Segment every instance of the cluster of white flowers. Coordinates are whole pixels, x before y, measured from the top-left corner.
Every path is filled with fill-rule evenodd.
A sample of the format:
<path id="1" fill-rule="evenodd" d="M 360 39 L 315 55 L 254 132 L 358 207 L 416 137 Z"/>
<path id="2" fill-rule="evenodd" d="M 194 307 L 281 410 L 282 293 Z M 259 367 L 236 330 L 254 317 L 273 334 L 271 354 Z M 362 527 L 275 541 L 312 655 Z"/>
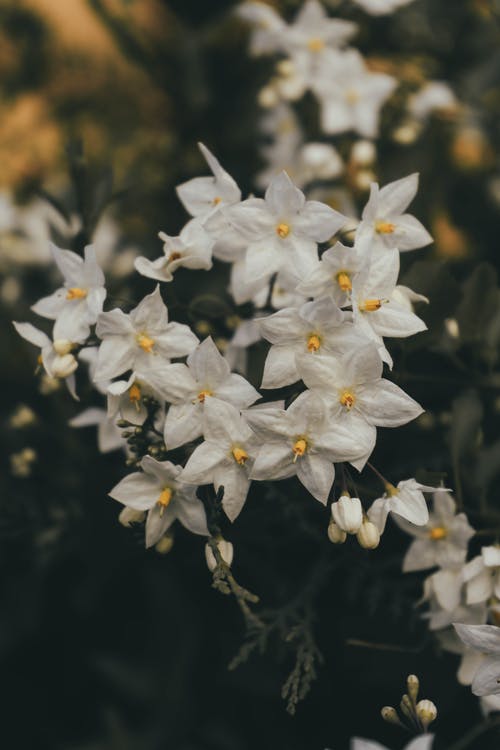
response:
<path id="1" fill-rule="evenodd" d="M 404 212 L 417 191 L 417 174 L 381 188 L 374 184 L 351 248 L 332 240 L 347 218 L 320 201 L 309 201 L 284 172 L 273 178 L 263 198 L 242 199 L 240 188 L 209 151 L 201 146 L 213 176 L 196 178 L 178 187 L 179 197 L 192 216 L 177 238 L 163 235 L 165 256 L 153 262 L 137 257 L 136 268 L 142 274 L 168 283 L 179 266 L 210 269 L 213 255 L 232 264 L 230 290 L 236 303 L 252 301 L 257 311 L 254 319 L 244 322 L 270 343 L 263 374 L 263 390 L 305 383 L 287 409 L 281 400 L 254 405 L 262 396 L 242 375 L 234 373 L 210 337 L 201 342 L 188 326 L 170 321 L 159 285 L 128 313 L 118 308 L 102 312 L 106 295 L 105 280 L 92 246 L 86 247 L 84 257 L 52 246 L 53 257 L 64 281 L 59 289 L 33 306 L 34 313 L 54 321 L 52 338 L 29 323 L 15 323 L 18 332 L 41 349 L 40 361 L 49 377 L 64 379 L 73 396 L 79 359 L 87 363 L 91 382 L 107 399 L 107 409 L 88 409 L 73 420 L 73 426 L 98 425 L 100 447 L 107 451 L 125 445 L 116 423 L 122 421 L 141 429 L 148 417 L 148 399 L 160 403 L 152 428 L 164 437 L 164 453 L 189 445 L 185 466 L 145 456 L 136 472 L 119 483 L 109 494 L 137 514 L 148 512 L 146 535 L 147 546 L 158 542 L 175 517 L 196 533 L 207 533 L 202 504 L 195 497 L 196 486 L 213 483 L 215 491 L 224 486 L 223 509 L 232 521 L 243 507 L 252 480 L 280 480 L 295 475 L 312 496 L 325 505 L 331 497 L 336 463 L 348 462 L 361 471 L 374 448 L 378 428 L 403 425 L 423 412 L 419 405 L 391 381 L 383 378 L 383 363 L 393 364 L 384 342 L 384 336 L 406 337 L 426 327 L 412 309 L 413 292 L 397 284 L 400 252 L 427 245 L 431 237 L 415 218 Z M 387 483 L 387 493 L 374 504 L 367 517 L 358 498 L 349 498 L 344 484 L 341 498 L 333 504 L 329 535 L 342 542 L 346 533 L 356 533 L 363 547 L 376 547 L 390 511 L 418 524 L 428 521 L 423 491 L 432 490 L 407 479 L 396 488 Z M 320 244 L 334 242 L 320 257 Z"/>
<path id="2" fill-rule="evenodd" d="M 425 579 L 423 601 L 430 607 L 424 616 L 428 621 L 430 629 L 435 632 L 443 649 L 462 656 L 457 676 L 460 683 L 472 686 L 473 692 L 482 697 L 483 710 L 500 710 L 500 628 L 496 626 L 500 621 L 500 546 L 483 546 L 480 554 L 467 562 L 469 540 L 476 534 L 463 512 L 457 513 L 456 504 L 449 491 L 442 490 L 434 493 L 432 510 L 427 525 L 417 527 L 400 518 L 396 520 L 400 527 L 415 538 L 408 550 L 403 561 L 403 572 L 410 572 L 438 568 Z"/>

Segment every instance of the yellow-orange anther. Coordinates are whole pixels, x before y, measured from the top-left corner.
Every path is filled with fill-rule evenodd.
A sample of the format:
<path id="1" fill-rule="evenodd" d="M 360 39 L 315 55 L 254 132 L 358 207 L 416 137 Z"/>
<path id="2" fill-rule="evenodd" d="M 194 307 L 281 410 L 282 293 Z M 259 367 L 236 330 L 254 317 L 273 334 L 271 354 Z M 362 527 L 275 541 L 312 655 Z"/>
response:
<path id="1" fill-rule="evenodd" d="M 308 49 L 312 52 L 319 52 L 323 50 L 325 46 L 325 42 L 323 39 L 319 38 L 311 38 L 308 42 L 307 47 L 308 45 Z"/>
<path id="2" fill-rule="evenodd" d="M 290 231 L 290 228 L 288 224 L 284 223 L 280 223 L 276 228 L 276 233 L 277 233 L 279 237 L 283 239 L 287 237 Z"/>
<path id="3" fill-rule="evenodd" d="M 182 256 L 181 252 L 175 251 L 171 253 L 168 260 L 171 262 L 180 259 Z"/>
<path id="4" fill-rule="evenodd" d="M 347 292 L 352 290 L 352 284 L 351 279 L 349 275 L 346 271 L 342 271 L 337 274 L 337 281 L 341 290 Z"/>
<path id="5" fill-rule="evenodd" d="M 354 394 L 347 390 L 342 393 L 340 398 L 340 402 L 346 409 L 350 410 L 354 405 L 356 400 Z"/>
<path id="6" fill-rule="evenodd" d="M 214 198 L 212 202 L 214 206 L 218 205 L 221 201 L 222 200 L 221 197 L 218 196 Z"/>
<path id="7" fill-rule="evenodd" d="M 396 495 L 399 494 L 399 489 L 392 484 L 386 481 L 385 486 L 385 490 L 387 495 L 391 497 Z"/>
<path id="8" fill-rule="evenodd" d="M 244 465 L 248 458 L 248 453 L 243 449 L 239 447 L 234 447 L 232 450 L 232 454 L 235 461 L 240 465 Z"/>
<path id="9" fill-rule="evenodd" d="M 205 400 L 207 396 L 212 396 L 212 391 L 211 391 L 207 389 L 203 390 L 198 394 L 197 399 L 199 402 L 204 403 Z"/>
<path id="10" fill-rule="evenodd" d="M 345 95 L 345 97 L 348 103 L 349 104 L 353 105 L 357 103 L 360 97 L 359 98 L 359 93 L 355 90 L 348 90 Z"/>
<path id="11" fill-rule="evenodd" d="M 139 346 L 147 353 L 151 355 L 155 341 L 145 334 L 141 334 L 137 336 L 137 342 Z"/>
<path id="12" fill-rule="evenodd" d="M 86 298 L 88 293 L 86 289 L 75 287 L 68 289 L 66 296 L 66 300 L 82 299 Z"/>
<path id="13" fill-rule="evenodd" d="M 297 439 L 292 448 L 294 455 L 294 462 L 300 457 L 304 455 L 307 449 L 307 441 L 303 438 Z"/>
<path id="14" fill-rule="evenodd" d="M 130 402 L 137 404 L 140 400 L 141 398 L 141 390 L 140 386 L 136 383 L 133 383 L 129 390 L 129 398 Z"/>
<path id="15" fill-rule="evenodd" d="M 307 348 L 309 352 L 313 353 L 319 350 L 321 345 L 321 341 L 320 337 L 316 334 L 311 334 L 308 339 L 307 344 Z"/>
<path id="16" fill-rule="evenodd" d="M 156 504 L 160 506 L 160 514 L 161 516 L 166 508 L 167 508 L 171 501 L 173 493 L 170 488 L 164 488 L 161 493 Z"/>
<path id="17" fill-rule="evenodd" d="M 396 227 L 393 223 L 382 221 L 378 221 L 375 226 L 376 232 L 380 234 L 390 234 L 395 231 Z"/>
<path id="18" fill-rule="evenodd" d="M 434 527 L 429 531 L 429 535 L 430 539 L 436 541 L 444 539 L 448 534 L 447 528 L 442 527 Z"/>
<path id="19" fill-rule="evenodd" d="M 389 300 L 382 299 L 367 299 L 358 305 L 360 311 L 365 312 L 372 312 L 380 309 L 381 306 Z"/>

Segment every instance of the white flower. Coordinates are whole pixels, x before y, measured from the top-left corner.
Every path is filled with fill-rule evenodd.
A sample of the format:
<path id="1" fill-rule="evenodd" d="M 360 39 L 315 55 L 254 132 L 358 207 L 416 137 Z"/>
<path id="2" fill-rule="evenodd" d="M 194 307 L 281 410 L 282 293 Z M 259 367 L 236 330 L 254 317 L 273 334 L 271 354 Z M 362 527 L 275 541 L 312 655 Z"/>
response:
<path id="1" fill-rule="evenodd" d="M 413 216 L 404 212 L 416 195 L 418 188 L 418 173 L 409 176 L 388 184 L 380 189 L 377 183 L 372 183 L 368 202 L 363 210 L 362 219 L 356 234 L 358 240 L 372 244 L 374 250 L 395 249 L 406 251 L 423 247 L 432 242 L 432 237 L 420 222 Z"/>
<path id="2" fill-rule="evenodd" d="M 293 184 L 287 174 L 283 172 L 272 180 L 263 199 L 251 198 L 221 211 L 231 226 L 246 240 L 247 246 L 243 281 L 247 283 L 254 294 L 266 286 L 272 275 L 281 270 L 288 270 L 298 279 L 312 270 L 317 261 L 317 242 L 323 242 L 330 238 L 346 221 L 345 217 L 319 201 L 306 201 L 304 194 Z"/>
<path id="3" fill-rule="evenodd" d="M 92 407 L 85 410 L 69 421 L 70 426 L 77 428 L 81 428 L 89 426 L 97 426 L 97 440 L 98 448 L 101 453 L 105 453 L 125 447 L 125 442 L 122 437 L 121 432 L 116 425 L 114 419 L 110 418 L 105 410 Z"/>
<path id="4" fill-rule="evenodd" d="M 457 105 L 457 101 L 455 96 L 449 85 L 441 81 L 430 81 L 424 84 L 420 90 L 409 98 L 408 105 L 408 109 L 409 113 L 418 120 L 425 122 L 434 111 L 448 111 L 454 109 Z"/>
<path id="5" fill-rule="evenodd" d="M 364 339 L 357 337 L 352 325 L 344 324 L 347 319 L 347 314 L 341 311 L 330 297 L 325 297 L 317 301 L 308 303 L 299 308 L 291 307 L 279 311 L 265 318 L 257 319 L 263 338 L 272 343 L 266 358 L 262 383 L 262 388 L 278 388 L 295 382 L 300 379 L 296 364 L 296 355 L 323 353 L 342 353 Z"/>
<path id="6" fill-rule="evenodd" d="M 318 78 L 315 90 L 320 100 L 321 110 L 321 126 L 324 132 L 330 134 L 337 134 L 352 130 L 367 138 L 376 137 L 378 133 L 379 115 L 382 106 L 396 88 L 397 82 L 395 78 L 383 73 L 370 72 L 366 67 L 363 57 L 357 50 L 352 49 L 345 52 L 334 52 L 325 58 L 324 66 Z"/>
<path id="7" fill-rule="evenodd" d="M 464 580 L 466 584 L 466 598 L 467 604 L 473 605 L 488 601 L 493 596 L 500 600 L 500 546 L 489 546 L 481 548 L 481 554 L 473 559 L 465 565 L 463 572 Z"/>
<path id="8" fill-rule="evenodd" d="M 23 338 L 41 349 L 40 360 L 48 376 L 52 378 L 64 379 L 68 389 L 73 398 L 79 400 L 75 390 L 75 378 L 74 373 L 78 366 L 78 362 L 74 355 L 70 353 L 73 343 L 66 340 L 59 340 L 53 341 L 43 332 L 38 329 L 30 323 L 24 323 L 14 322 L 13 324 L 16 330 Z"/>
<path id="9" fill-rule="evenodd" d="M 399 8 L 412 2 L 414 0 L 355 0 L 353 1 L 363 8 L 367 12 L 373 15 L 384 15 L 392 13 Z"/>
<path id="10" fill-rule="evenodd" d="M 392 359 L 383 342 L 383 337 L 404 338 L 425 330 L 428 326 L 406 305 L 401 305 L 394 297 L 399 270 L 399 253 L 383 253 L 372 258 L 369 266 L 359 273 L 354 280 L 352 294 L 353 320 L 355 324 L 365 336 L 372 339 L 376 344 L 382 359 L 392 368 Z"/>
<path id="11" fill-rule="evenodd" d="M 203 416 L 203 426 L 204 442 L 193 451 L 180 477 L 181 481 L 201 485 L 213 483 L 216 491 L 222 486 L 224 487 L 223 507 L 228 517 L 232 522 L 238 516 L 244 504 L 250 484 L 249 475 L 256 451 L 255 436 L 244 418 L 234 406 L 212 397 L 206 401 Z"/>
<path id="12" fill-rule="evenodd" d="M 488 625 L 468 625 L 455 623 L 454 626 L 461 640 L 468 646 L 488 656 L 480 665 L 474 677 L 472 684 L 472 692 L 477 696 L 495 695 L 500 694 L 500 627 Z"/>
<path id="13" fill-rule="evenodd" d="M 240 17 L 252 23 L 255 27 L 250 40 L 250 49 L 252 54 L 259 55 L 276 51 L 281 48 L 281 37 L 286 27 L 285 23 L 279 14 L 270 6 L 262 2 L 252 1 L 254 2 L 245 2 L 236 7 L 236 11 Z"/>
<path id="14" fill-rule="evenodd" d="M 241 201 L 241 192 L 233 178 L 223 169 L 217 159 L 203 144 L 199 143 L 199 148 L 212 172 L 213 176 L 209 177 L 200 177 L 194 178 L 180 185 L 176 189 L 177 195 L 186 209 L 192 216 L 204 218 L 223 207 Z"/>
<path id="15" fill-rule="evenodd" d="M 285 410 L 264 405 L 247 411 L 246 416 L 257 436 L 261 446 L 251 473 L 251 478 L 261 480 L 280 480 L 296 474 L 299 480 L 316 499 L 325 504 L 332 486 L 335 474 L 333 462 L 353 461 L 371 452 L 373 445 L 371 433 L 358 435 L 347 427 L 335 422 L 321 397 L 311 392 L 304 392 Z"/>
<path id="16" fill-rule="evenodd" d="M 95 376 L 97 381 L 110 379 L 132 369 L 145 375 L 149 371 L 169 363 L 171 358 L 180 357 L 189 353 L 196 347 L 198 340 L 188 326 L 174 322 L 168 323 L 168 310 L 162 300 L 158 284 L 155 291 L 147 296 L 128 314 L 117 308 L 109 312 L 101 313 L 98 319 L 96 333 L 102 340 L 99 350 Z"/>
<path id="17" fill-rule="evenodd" d="M 146 455 L 141 462 L 142 472 L 134 472 L 123 479 L 108 493 L 111 497 L 126 506 L 138 511 L 148 511 L 146 526 L 146 548 L 156 544 L 176 519 L 191 532 L 208 536 L 204 506 L 196 496 L 196 487 L 178 482 L 182 468 L 168 461 L 160 462 Z"/>
<path id="18" fill-rule="evenodd" d="M 434 736 L 435 735 L 425 734 L 417 737 L 410 741 L 403 750 L 431 750 L 433 742 Z M 351 743 L 350 750 L 388 750 L 383 746 L 377 742 L 360 738 L 352 738 Z"/>
<path id="19" fill-rule="evenodd" d="M 444 488 L 438 488 L 422 485 L 412 478 L 400 481 L 396 488 L 392 485 L 386 485 L 386 491 L 382 497 L 375 500 L 368 512 L 368 518 L 379 527 L 380 534 L 384 531 L 387 517 L 389 513 L 393 513 L 418 526 L 425 526 L 429 521 L 429 513 L 423 492 L 445 492 Z"/>
<path id="20" fill-rule="evenodd" d="M 84 259 L 72 251 L 62 250 L 51 244 L 51 249 L 54 260 L 64 279 L 64 284 L 51 295 L 40 300 L 31 308 L 34 312 L 42 316 L 56 321 L 54 327 L 54 339 L 84 340 L 89 334 L 91 325 L 95 323 L 103 305 L 106 295 L 104 275 L 96 260 L 94 247 L 90 245 L 85 248 Z"/>
<path id="21" fill-rule="evenodd" d="M 128 379 L 115 381 L 107 385 L 108 417 L 114 419 L 118 416 L 135 425 L 142 425 L 148 415 L 148 411 L 144 402 L 144 397 L 151 397 L 161 402 L 161 395 L 139 373 L 133 372 Z M 164 407 L 157 412 L 155 428 L 163 429 Z M 152 371 L 145 376 L 153 378 L 156 371 Z"/>
<path id="22" fill-rule="evenodd" d="M 469 540 L 475 533 L 473 528 L 469 525 L 466 515 L 462 513 L 456 514 L 456 505 L 449 491 L 436 491 L 433 496 L 433 509 L 429 516 L 429 520 L 425 526 L 416 526 L 403 520 L 400 516 L 396 515 L 394 519 L 400 528 L 415 537 L 406 554 L 403 563 L 403 572 L 409 572 L 437 566 L 445 568 L 459 565 L 465 562 Z"/>
<path id="23" fill-rule="evenodd" d="M 171 405 L 166 418 L 164 436 L 168 451 L 176 448 L 199 437 L 203 429 L 203 414 L 207 400 L 215 397 L 241 409 L 249 406 L 261 396 L 242 375 L 231 373 L 228 363 L 219 352 L 212 339 L 208 337 L 189 355 L 186 365 L 180 363 L 172 364 L 153 373 L 150 378 L 151 383 Z"/>
<path id="24" fill-rule="evenodd" d="M 356 534 L 361 528 L 363 521 L 363 511 L 360 499 L 351 497 L 347 495 L 342 495 L 337 502 L 332 503 L 331 510 L 332 517 L 334 521 L 341 529 L 350 534 Z"/>
<path id="25" fill-rule="evenodd" d="M 330 294 L 339 306 L 343 306 L 349 303 L 353 282 L 366 260 L 361 254 L 356 246 L 348 247 L 337 241 L 333 246 L 324 252 L 319 263 L 308 276 L 297 285 L 297 292 L 315 298 Z"/>
<path id="26" fill-rule="evenodd" d="M 339 357 L 324 355 L 301 355 L 296 357 L 297 369 L 300 376 L 308 388 L 318 391 L 329 401 L 331 418 L 337 425 L 342 425 L 357 435 L 363 445 L 370 441 L 373 446 L 376 435 L 376 426 L 387 427 L 395 427 L 400 426 L 417 417 L 423 411 L 421 407 L 394 383 L 382 378 L 382 362 L 374 344 L 368 342 Z"/>
<path id="27" fill-rule="evenodd" d="M 169 282 L 173 280 L 173 273 L 182 266 L 192 270 L 200 269 L 209 270 L 212 266 L 212 249 L 215 241 L 203 228 L 199 220 L 193 219 L 183 227 L 178 237 L 172 237 L 160 231 L 159 236 L 164 242 L 164 256 L 152 261 L 142 256 L 135 259 L 135 269 L 143 276 L 161 281 Z"/>

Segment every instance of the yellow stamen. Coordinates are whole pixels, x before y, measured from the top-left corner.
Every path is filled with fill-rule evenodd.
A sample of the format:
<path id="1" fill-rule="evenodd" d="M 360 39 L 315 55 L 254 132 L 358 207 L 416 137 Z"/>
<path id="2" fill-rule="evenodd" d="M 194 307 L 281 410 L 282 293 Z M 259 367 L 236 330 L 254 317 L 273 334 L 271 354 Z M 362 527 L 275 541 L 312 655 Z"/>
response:
<path id="1" fill-rule="evenodd" d="M 212 202 L 214 206 L 218 205 L 221 201 L 222 200 L 220 196 L 219 198 L 218 196 L 214 198 Z"/>
<path id="2" fill-rule="evenodd" d="M 389 301 L 388 299 L 367 299 L 358 305 L 360 311 L 365 312 L 373 312 L 379 310 L 381 306 Z"/>
<path id="3" fill-rule="evenodd" d="M 66 296 L 66 300 L 82 299 L 86 298 L 88 293 L 86 289 L 75 287 L 68 289 Z"/>
<path id="4" fill-rule="evenodd" d="M 378 221 L 375 225 L 376 232 L 380 234 L 391 234 L 395 231 L 396 227 L 393 223 L 382 221 Z"/>
<path id="5" fill-rule="evenodd" d="M 429 535 L 430 539 L 436 541 L 444 539 L 448 534 L 447 528 L 442 527 L 434 527 L 429 531 Z"/>
<path id="6" fill-rule="evenodd" d="M 311 38 L 308 42 L 307 47 L 308 45 L 308 49 L 312 52 L 319 52 L 323 50 L 325 46 L 325 42 L 323 39 L 319 38 Z"/>
<path id="7" fill-rule="evenodd" d="M 139 410 L 139 402 L 141 398 L 141 388 L 137 383 L 133 383 L 129 390 L 129 398 L 130 402 L 135 404 L 137 409 Z"/>
<path id="8" fill-rule="evenodd" d="M 399 493 L 399 489 L 387 481 L 385 484 L 385 490 L 387 495 L 391 497 L 395 496 Z"/>
<path id="9" fill-rule="evenodd" d="M 287 237 L 290 231 L 290 228 L 288 224 L 284 223 L 280 223 L 276 228 L 276 233 L 277 233 L 279 237 L 283 239 Z"/>
<path id="10" fill-rule="evenodd" d="M 311 334 L 308 339 L 307 344 L 307 348 L 309 352 L 313 353 L 319 350 L 321 345 L 321 341 L 320 337 L 316 334 Z"/>
<path id="11" fill-rule="evenodd" d="M 354 90 L 348 90 L 345 94 L 346 99 L 349 104 L 353 105 L 357 103 L 360 97 L 358 92 Z"/>
<path id="12" fill-rule="evenodd" d="M 137 344 L 147 353 L 151 355 L 155 341 L 145 334 L 141 334 L 137 336 Z"/>
<path id="13" fill-rule="evenodd" d="M 197 399 L 200 403 L 204 403 L 205 400 L 207 396 L 209 397 L 213 395 L 212 391 L 207 389 L 203 390 L 198 394 Z"/>
<path id="14" fill-rule="evenodd" d="M 293 462 L 295 463 L 299 457 L 303 456 L 307 449 L 307 441 L 303 438 L 298 438 L 294 444 L 292 448 L 293 454 L 294 452 L 294 457 Z"/>
<path id="15" fill-rule="evenodd" d="M 340 403 L 348 410 L 352 409 L 355 403 L 356 399 L 353 393 L 347 390 L 341 394 Z"/>
<path id="16" fill-rule="evenodd" d="M 156 503 L 160 506 L 160 516 L 163 515 L 164 510 L 167 508 L 171 501 L 173 493 L 171 489 L 167 487 L 163 489 Z"/>
<path id="17" fill-rule="evenodd" d="M 235 461 L 240 465 L 244 465 L 248 458 L 248 453 L 243 449 L 239 447 L 234 447 L 232 450 L 232 454 Z"/>
<path id="18" fill-rule="evenodd" d="M 341 271 L 337 274 L 336 278 L 340 288 L 342 291 L 347 292 L 352 290 L 352 283 L 349 274 L 345 271 Z"/>
<path id="19" fill-rule="evenodd" d="M 180 259 L 182 256 L 181 252 L 175 251 L 171 253 L 168 260 L 171 262 Z"/>

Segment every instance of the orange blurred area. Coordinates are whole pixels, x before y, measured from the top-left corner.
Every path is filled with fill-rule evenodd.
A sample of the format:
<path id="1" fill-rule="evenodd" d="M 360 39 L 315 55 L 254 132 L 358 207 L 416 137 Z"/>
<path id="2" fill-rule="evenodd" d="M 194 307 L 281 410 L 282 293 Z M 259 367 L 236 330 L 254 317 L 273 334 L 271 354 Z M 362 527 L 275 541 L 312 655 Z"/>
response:
<path id="1" fill-rule="evenodd" d="M 120 178 L 134 170 L 150 182 L 161 179 L 154 166 L 164 160 L 169 142 L 169 98 L 140 59 L 142 49 L 146 53 L 152 44 L 159 46 L 166 43 L 173 24 L 163 6 L 153 0 L 143 0 L 126 4 L 115 0 L 96 2 L 80 0 L 4 0 L 0 5 L 0 157 L 2 165 L 0 187 L 23 192 L 47 180 L 56 181 L 64 167 L 64 146 L 71 137 L 82 137 L 88 157 L 97 163 L 113 163 Z"/>

